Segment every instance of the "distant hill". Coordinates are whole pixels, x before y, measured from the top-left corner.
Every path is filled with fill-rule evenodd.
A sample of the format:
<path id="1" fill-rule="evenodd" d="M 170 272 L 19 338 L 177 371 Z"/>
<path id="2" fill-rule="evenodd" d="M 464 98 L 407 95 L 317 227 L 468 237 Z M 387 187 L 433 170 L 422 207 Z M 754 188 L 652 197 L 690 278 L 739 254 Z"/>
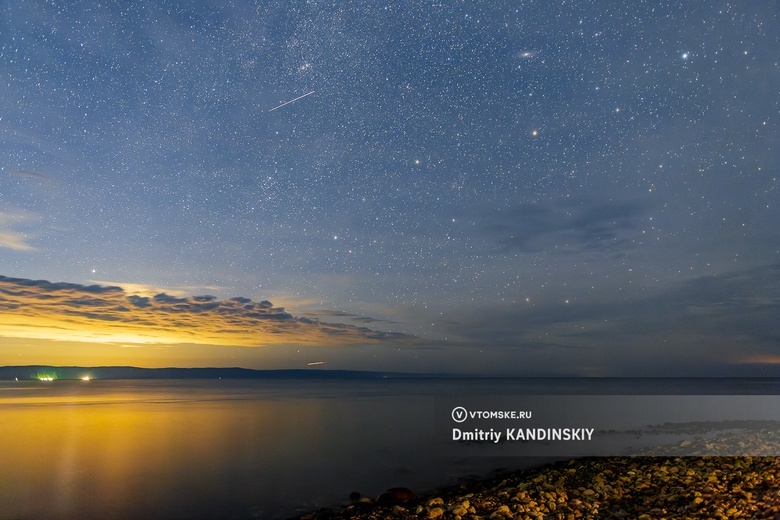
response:
<path id="1" fill-rule="evenodd" d="M 10 366 L 0 367 L 0 380 L 32 380 L 48 377 L 55 379 L 81 379 L 86 376 L 92 379 L 256 379 L 362 379 L 452 377 L 451 375 L 437 374 L 420 374 L 342 370 L 308 369 L 258 370 L 239 368 L 143 368 L 124 366 L 82 367 L 75 366 L 61 367 L 37 365 L 30 366 Z"/>

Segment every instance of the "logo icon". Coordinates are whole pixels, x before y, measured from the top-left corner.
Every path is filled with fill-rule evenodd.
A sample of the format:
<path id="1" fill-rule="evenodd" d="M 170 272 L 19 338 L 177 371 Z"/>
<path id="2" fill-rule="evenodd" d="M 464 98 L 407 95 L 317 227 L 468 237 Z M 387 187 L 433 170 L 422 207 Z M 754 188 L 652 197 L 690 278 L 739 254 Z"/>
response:
<path id="1" fill-rule="evenodd" d="M 464 422 L 467 418 L 468 414 L 466 408 L 459 406 L 452 409 L 452 418 L 454 422 L 460 423 Z"/>

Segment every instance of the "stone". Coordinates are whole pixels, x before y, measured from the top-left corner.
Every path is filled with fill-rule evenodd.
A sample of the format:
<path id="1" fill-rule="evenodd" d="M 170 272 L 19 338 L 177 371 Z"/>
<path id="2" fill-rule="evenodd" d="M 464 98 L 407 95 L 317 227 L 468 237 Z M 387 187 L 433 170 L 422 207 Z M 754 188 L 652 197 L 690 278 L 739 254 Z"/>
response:
<path id="1" fill-rule="evenodd" d="M 500 519 L 506 519 L 513 518 L 513 515 L 509 507 L 505 505 L 502 505 L 492 513 L 489 518 L 497 520 Z"/>
<path id="2" fill-rule="evenodd" d="M 456 506 L 452 511 L 453 515 L 464 516 L 468 513 L 468 509 L 465 508 L 461 506 Z"/>
<path id="3" fill-rule="evenodd" d="M 401 487 L 396 487 L 387 490 L 377 498 L 377 502 L 384 505 L 391 505 L 402 504 L 413 500 L 417 497 L 414 492 L 407 488 Z"/>

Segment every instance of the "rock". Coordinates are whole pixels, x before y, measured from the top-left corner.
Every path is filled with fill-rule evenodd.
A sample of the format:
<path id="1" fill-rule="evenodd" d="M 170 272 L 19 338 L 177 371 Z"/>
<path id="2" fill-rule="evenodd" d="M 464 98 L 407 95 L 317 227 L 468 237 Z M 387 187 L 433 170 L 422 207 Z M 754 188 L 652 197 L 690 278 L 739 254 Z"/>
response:
<path id="1" fill-rule="evenodd" d="M 356 502 L 361 499 L 361 495 L 359 492 L 355 491 L 354 490 L 351 494 L 350 492 L 349 498 L 351 502 Z"/>
<path id="2" fill-rule="evenodd" d="M 464 508 L 461 506 L 456 506 L 452 511 L 453 515 L 464 516 L 469 513 L 468 509 Z"/>
<path id="3" fill-rule="evenodd" d="M 508 520 L 512 518 L 532 519 L 583 520 L 587 518 L 610 518 L 616 520 L 670 518 L 759 518 L 780 520 L 780 457 L 654 457 L 582 459 L 575 464 L 555 464 L 534 472 L 518 472 L 499 485 L 494 481 L 461 487 L 405 503 L 354 505 L 328 516 L 314 515 L 323 520 L 378 520 L 392 518 L 407 520 L 478 520 Z M 395 488 L 385 493 L 385 499 L 399 500 L 415 495 L 404 488 Z M 759 442 L 780 447 L 780 434 L 771 429 Z"/>
<path id="4" fill-rule="evenodd" d="M 492 513 L 489 518 L 492 519 L 508 519 L 513 518 L 512 512 L 509 507 L 505 505 L 502 505 Z"/>
<path id="5" fill-rule="evenodd" d="M 407 488 L 401 487 L 396 487 L 387 490 L 376 499 L 379 504 L 390 505 L 402 504 L 413 500 L 417 497 L 414 492 Z"/>

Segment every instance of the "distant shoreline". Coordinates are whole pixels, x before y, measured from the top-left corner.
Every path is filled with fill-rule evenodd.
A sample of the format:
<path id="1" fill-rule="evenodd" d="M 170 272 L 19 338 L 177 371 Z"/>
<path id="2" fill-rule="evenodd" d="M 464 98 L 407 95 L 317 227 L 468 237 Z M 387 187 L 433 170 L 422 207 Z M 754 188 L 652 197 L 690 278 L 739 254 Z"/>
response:
<path id="1" fill-rule="evenodd" d="M 297 369 L 259 370 L 235 367 L 221 368 L 216 367 L 188 368 L 167 367 L 163 368 L 144 368 L 128 366 L 103 366 L 93 367 L 71 366 L 29 365 L 25 366 L 0 366 L 0 380 L 41 380 L 46 377 L 55 380 L 80 380 L 86 377 L 90 379 L 224 379 L 287 379 L 291 378 L 314 379 L 376 379 L 453 378 L 470 377 L 461 375 L 443 374 L 428 374 L 323 369 L 319 368 Z"/>
<path id="2" fill-rule="evenodd" d="M 69 380 L 81 380 L 87 378 L 91 380 L 216 380 L 220 379 L 237 380 L 315 379 L 352 380 L 381 380 L 385 379 L 402 380 L 486 380 L 504 381 L 521 380 L 526 382 L 555 380 L 566 381 L 641 381 L 665 384 L 676 382 L 707 381 L 741 381 L 778 383 L 780 378 L 772 377 L 596 377 L 569 375 L 543 375 L 533 376 L 489 375 L 483 374 L 398 372 L 333 369 L 320 367 L 295 369 L 253 369 L 237 367 L 178 367 L 146 368 L 130 366 L 66 366 L 44 365 L 20 365 L 16 366 L 0 366 L 0 381 Z"/>

